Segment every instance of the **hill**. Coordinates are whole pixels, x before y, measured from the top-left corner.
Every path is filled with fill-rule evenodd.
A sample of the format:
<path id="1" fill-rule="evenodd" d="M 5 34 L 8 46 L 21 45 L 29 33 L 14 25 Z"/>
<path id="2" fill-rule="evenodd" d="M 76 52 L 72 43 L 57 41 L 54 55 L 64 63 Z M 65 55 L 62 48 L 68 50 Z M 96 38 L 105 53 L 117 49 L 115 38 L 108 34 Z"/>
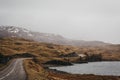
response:
<path id="1" fill-rule="evenodd" d="M 0 37 L 2 38 L 7 37 L 11 37 L 22 38 L 36 41 L 41 42 L 51 43 L 55 44 L 66 45 L 81 46 L 102 46 L 108 45 L 110 44 L 106 43 L 99 41 L 91 41 L 77 40 L 73 40 L 62 37 L 64 36 L 58 35 L 47 33 L 34 32 L 23 28 L 12 26 L 0 26 Z"/>
<path id="2" fill-rule="evenodd" d="M 119 55 L 120 50 L 120 46 L 118 45 L 111 45 L 99 47 L 89 47 L 83 46 L 85 47 L 81 46 L 77 47 L 73 46 L 61 45 L 53 44 L 49 43 L 37 42 L 31 40 L 27 40 L 22 38 L 0 38 L 0 52 L 4 55 L 10 55 L 21 54 L 28 53 L 37 57 L 56 57 L 60 58 L 65 57 L 76 57 L 77 55 L 81 55 L 81 54 L 85 55 L 86 54 L 90 56 L 94 54 L 100 54 L 102 55 L 102 59 L 105 60 L 120 60 L 120 53 Z"/>
<path id="3" fill-rule="evenodd" d="M 78 79 L 85 80 L 104 80 L 118 80 L 118 77 L 110 76 L 104 76 L 86 75 L 68 74 L 68 73 L 56 71 L 54 69 L 53 71 L 46 69 L 44 62 L 45 63 L 49 63 L 53 65 L 54 62 L 54 64 L 59 63 L 63 65 L 63 64 L 67 65 L 69 60 L 70 64 L 72 62 L 78 62 L 82 60 L 84 60 L 84 58 L 79 57 L 81 56 L 76 56 L 83 54 L 83 55 L 87 54 L 89 56 L 86 58 L 92 58 L 92 60 L 99 57 L 99 55 L 102 56 L 102 60 L 120 60 L 120 45 L 111 45 L 104 47 L 105 46 L 99 47 L 88 47 L 84 46 L 80 47 L 58 45 L 49 43 L 36 42 L 31 40 L 27 40 L 22 38 L 17 38 L 13 37 L 15 38 L 0 38 L 0 60 L 1 58 L 1 54 L 4 58 L 4 56 L 9 56 L 14 58 L 19 57 L 27 57 L 29 56 L 34 58 L 31 60 L 25 60 L 24 62 L 24 66 L 28 76 L 28 80 L 40 79 L 43 80 L 60 80 L 64 79 L 69 80 L 80 80 Z"/>

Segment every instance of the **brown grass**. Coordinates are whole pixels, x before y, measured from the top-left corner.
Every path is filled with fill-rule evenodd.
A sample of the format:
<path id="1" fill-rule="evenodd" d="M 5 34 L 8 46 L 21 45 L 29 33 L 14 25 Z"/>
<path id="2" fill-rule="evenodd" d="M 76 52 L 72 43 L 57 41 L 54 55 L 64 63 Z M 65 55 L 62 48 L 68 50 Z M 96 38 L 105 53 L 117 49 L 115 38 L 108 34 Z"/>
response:
<path id="1" fill-rule="evenodd" d="M 21 53 L 19 54 L 24 53 L 30 53 L 37 56 L 42 56 L 46 57 L 51 56 L 57 56 L 62 53 L 64 54 L 66 53 L 73 52 L 75 48 L 71 46 L 66 46 L 51 44 L 44 43 L 40 43 L 32 41 L 30 41 L 22 39 L 7 38 L 0 40 L 1 43 L 0 48 L 0 52 L 1 52 L 5 55 L 13 55 L 17 53 L 17 54 Z M 66 50 L 66 48 L 69 48 L 69 50 Z"/>
<path id="2" fill-rule="evenodd" d="M 34 62 L 31 60 L 25 60 L 24 63 L 25 68 L 27 75 L 28 80 L 49 80 L 47 76 L 48 76 L 48 73 L 42 68 L 44 67 L 42 67 L 38 64 Z"/>
<path id="3" fill-rule="evenodd" d="M 49 76 L 50 76 L 54 79 L 52 80 L 120 80 L 120 78 L 119 77 L 111 76 L 104 76 L 90 75 L 81 75 L 73 74 L 75 75 L 71 74 L 64 74 L 51 72 L 50 71 Z"/>
<path id="4" fill-rule="evenodd" d="M 103 59 L 108 60 L 120 60 L 120 47 L 119 45 L 113 46 L 113 45 L 105 47 L 83 47 L 67 46 L 52 44 L 44 43 L 40 43 L 23 39 L 11 38 L 3 38 L 5 39 L 0 39 L 0 52 L 4 55 L 11 55 L 25 53 L 29 53 L 36 56 L 37 63 L 32 60 L 25 60 L 24 62 L 24 66 L 28 76 L 28 80 L 119 80 L 118 77 L 108 76 L 103 76 L 85 75 L 81 75 L 63 74 L 57 73 L 55 72 L 47 71 L 42 67 L 41 63 L 43 63 L 50 60 L 64 60 L 64 58 L 60 58 L 59 55 L 63 54 L 67 54 L 73 52 L 75 52 L 79 54 L 82 54 L 86 52 L 90 55 L 93 54 L 97 54 L 101 53 L 103 57 Z M 73 62 L 79 58 L 75 58 L 73 57 L 69 59 L 71 60 L 69 61 Z"/>
<path id="5" fill-rule="evenodd" d="M 56 57 L 62 54 L 67 54 L 73 52 L 75 52 L 79 54 L 82 54 L 86 52 L 90 55 L 93 54 L 97 54 L 101 53 L 103 57 L 103 59 L 105 59 L 110 60 L 108 59 L 116 60 L 120 60 L 120 46 L 118 45 L 114 46 L 116 45 L 112 45 L 104 47 L 82 47 L 66 46 L 53 44 L 47 43 L 40 43 L 36 42 L 23 39 L 13 38 L 3 38 L 5 39 L 0 39 L 0 52 L 4 54 L 5 55 L 11 55 L 25 53 L 29 53 L 39 57 Z"/>

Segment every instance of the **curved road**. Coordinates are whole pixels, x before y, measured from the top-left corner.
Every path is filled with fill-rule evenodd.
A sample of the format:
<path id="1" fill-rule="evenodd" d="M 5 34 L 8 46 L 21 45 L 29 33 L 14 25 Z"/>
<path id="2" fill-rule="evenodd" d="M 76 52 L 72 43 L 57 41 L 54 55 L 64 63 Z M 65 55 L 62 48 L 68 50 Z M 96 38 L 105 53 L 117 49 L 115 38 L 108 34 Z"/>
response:
<path id="1" fill-rule="evenodd" d="M 23 59 L 15 59 L 17 60 L 13 60 L 10 64 L 10 65 L 5 68 L 4 70 L 0 71 L 0 80 L 26 80 L 26 75 L 23 65 Z"/>

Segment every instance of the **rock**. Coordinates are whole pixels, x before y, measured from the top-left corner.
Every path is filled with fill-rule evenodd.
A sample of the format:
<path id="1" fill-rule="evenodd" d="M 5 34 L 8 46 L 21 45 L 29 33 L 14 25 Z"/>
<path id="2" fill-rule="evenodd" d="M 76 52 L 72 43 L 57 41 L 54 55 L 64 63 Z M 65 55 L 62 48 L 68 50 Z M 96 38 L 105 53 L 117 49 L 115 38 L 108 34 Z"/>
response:
<path id="1" fill-rule="evenodd" d="M 64 65 L 62 66 L 72 65 L 72 63 L 59 60 L 50 60 L 52 61 L 48 61 L 45 63 L 43 64 L 52 65 L 59 65 L 57 66 Z"/>
<path id="2" fill-rule="evenodd" d="M 79 55 L 75 52 L 71 52 L 73 53 L 65 54 L 60 55 L 60 57 L 78 57 Z"/>

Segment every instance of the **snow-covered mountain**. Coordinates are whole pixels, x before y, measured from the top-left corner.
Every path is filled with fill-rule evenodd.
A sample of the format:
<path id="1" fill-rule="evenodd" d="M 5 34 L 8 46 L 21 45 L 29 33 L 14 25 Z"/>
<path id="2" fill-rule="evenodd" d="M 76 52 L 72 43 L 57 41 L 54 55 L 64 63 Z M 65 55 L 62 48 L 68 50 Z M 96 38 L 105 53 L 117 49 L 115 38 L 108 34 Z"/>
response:
<path id="1" fill-rule="evenodd" d="M 35 32 L 28 30 L 27 29 L 13 26 L 0 26 L 0 38 L 7 37 L 12 37 L 23 38 L 32 40 L 42 42 L 52 43 L 56 44 L 67 45 L 82 46 L 101 46 L 106 45 L 108 44 L 103 42 L 97 41 L 89 41 L 77 40 L 73 40 L 67 39 L 63 37 L 60 35 L 58 35 L 46 33 Z"/>
<path id="2" fill-rule="evenodd" d="M 55 43 L 64 43 L 65 41 L 63 40 L 67 40 L 65 38 L 59 35 L 51 34 L 47 33 L 33 32 L 24 28 L 17 27 L 11 26 L 0 26 L 0 37 L 15 37 L 28 39 L 42 42 Z"/>
<path id="3" fill-rule="evenodd" d="M 0 37 L 24 37 L 33 36 L 31 33 L 31 32 L 26 29 L 12 26 L 0 26 Z"/>

